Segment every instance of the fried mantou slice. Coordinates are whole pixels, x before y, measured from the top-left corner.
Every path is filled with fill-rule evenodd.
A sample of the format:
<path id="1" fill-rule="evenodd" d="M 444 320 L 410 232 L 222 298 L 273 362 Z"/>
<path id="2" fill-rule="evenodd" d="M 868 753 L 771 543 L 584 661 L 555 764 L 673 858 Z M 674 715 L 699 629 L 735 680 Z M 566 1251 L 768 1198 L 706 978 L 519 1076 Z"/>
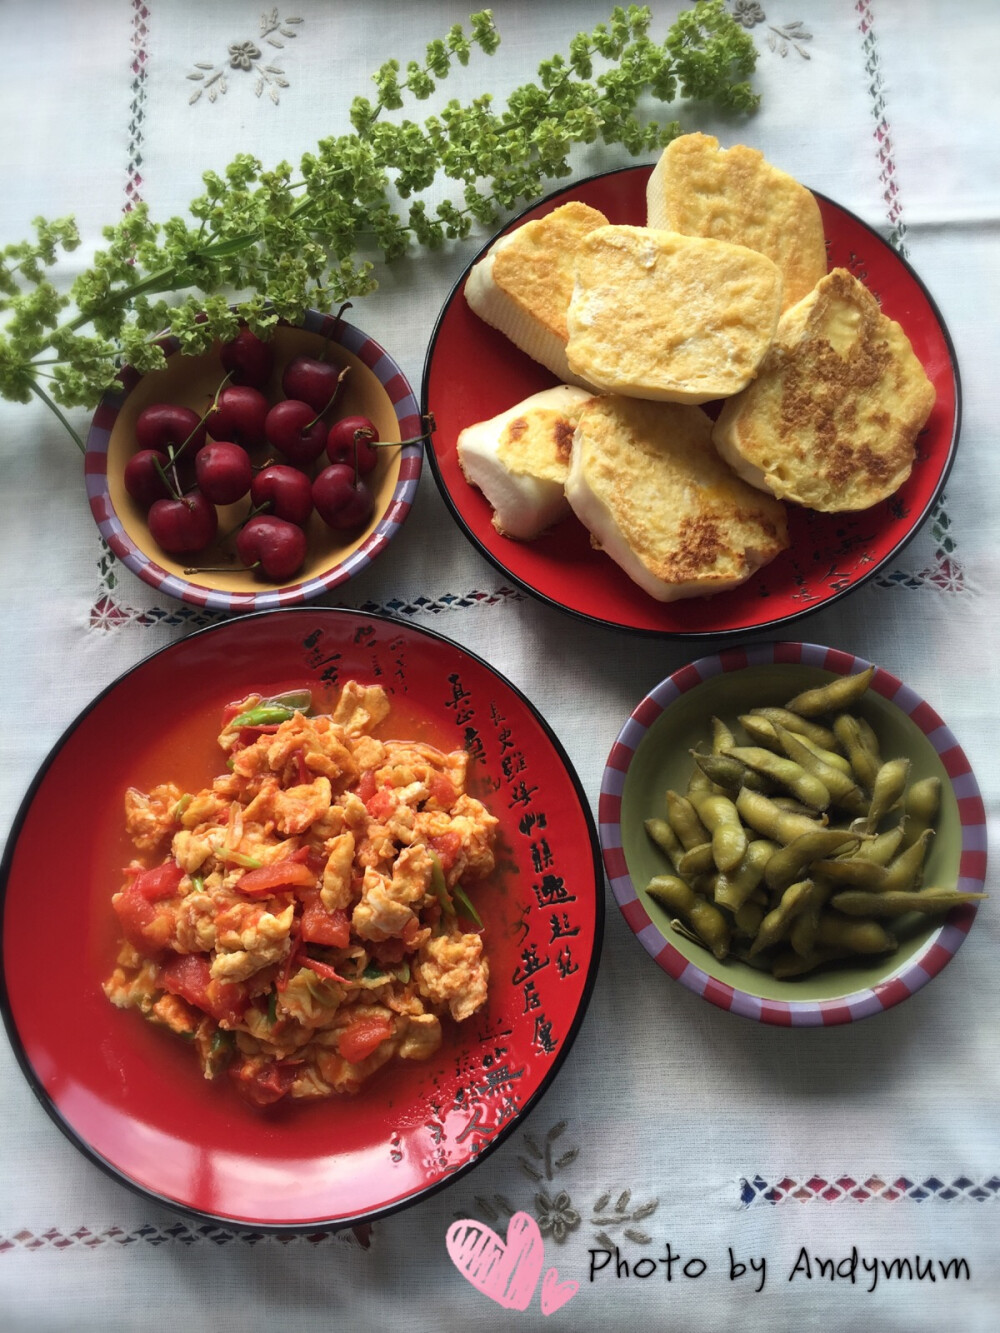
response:
<path id="1" fill-rule="evenodd" d="M 526 223 L 498 239 L 483 258 L 472 267 L 465 288 L 466 301 L 478 316 L 507 336 L 520 349 L 551 371 L 563 383 L 580 384 L 567 365 L 565 350 L 567 340 L 566 315 L 574 285 L 574 253 L 579 242 L 587 233 L 608 222 L 604 214 L 582 202 L 571 201 L 541 218 Z"/>
<path id="2" fill-rule="evenodd" d="M 657 400 L 697 404 L 737 393 L 752 380 L 773 339 L 780 311 L 781 281 L 777 268 L 769 259 L 745 247 L 634 226 L 610 225 L 595 229 L 580 241 L 576 253 L 576 282 L 567 317 L 569 366 L 575 374 L 604 391 Z"/>
<path id="3" fill-rule="evenodd" d="M 789 545 L 783 505 L 742 482 L 720 458 L 711 444 L 711 419 L 699 407 L 646 401 L 620 396 L 597 397 L 583 407 L 575 433 L 566 495 L 576 515 L 590 531 L 592 544 L 605 550 L 640 587 L 660 602 L 718 593 L 740 585 Z"/>
<path id="4" fill-rule="evenodd" d="M 564 486 L 568 473 L 574 432 L 582 405 L 590 401 L 591 393 L 576 386 L 559 385 L 531 396 L 494 417 L 462 429 L 457 440 L 458 463 L 467 481 L 479 489 L 494 510 L 493 525 L 501 535 L 521 540 L 532 540 L 569 512 Z"/>
<path id="5" fill-rule="evenodd" d="M 935 403 L 935 391 L 900 324 L 883 315 L 873 294 L 847 270 L 837 268 L 821 280 L 810 294 L 782 316 L 774 344 L 753 384 L 723 406 L 712 435 L 719 452 L 746 481 L 776 496 L 816 510 L 832 512 L 866 509 L 893 494 L 908 479 L 914 462 L 916 437 L 925 424 Z"/>
<path id="6" fill-rule="evenodd" d="M 724 150 L 715 137 L 694 132 L 674 139 L 664 150 L 647 184 L 647 225 L 695 236 L 708 237 L 750 247 L 774 260 L 782 275 L 784 309 L 803 298 L 827 272 L 828 264 L 821 213 L 814 195 L 793 177 L 771 165 L 760 152 L 742 144 Z"/>

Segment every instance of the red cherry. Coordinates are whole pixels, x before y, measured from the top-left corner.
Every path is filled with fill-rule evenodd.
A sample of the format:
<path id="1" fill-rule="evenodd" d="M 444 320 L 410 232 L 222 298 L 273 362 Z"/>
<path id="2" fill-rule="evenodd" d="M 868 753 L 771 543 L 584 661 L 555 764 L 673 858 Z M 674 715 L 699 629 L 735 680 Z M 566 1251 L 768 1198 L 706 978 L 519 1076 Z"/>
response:
<path id="1" fill-rule="evenodd" d="M 187 493 L 179 499 L 159 499 L 151 506 L 148 516 L 149 532 L 156 542 L 167 554 L 179 554 L 197 551 L 208 545 L 217 535 L 218 522 L 215 507 L 200 491 L 195 490 Z"/>
<path id="2" fill-rule="evenodd" d="M 307 403 L 317 412 L 323 411 L 331 401 L 336 392 L 341 370 L 331 363 L 312 356 L 301 355 L 292 359 L 285 368 L 282 379 L 282 387 L 286 397 L 298 399 Z"/>
<path id="3" fill-rule="evenodd" d="M 156 500 L 169 497 L 171 493 L 169 487 L 158 468 L 166 469 L 169 465 L 167 454 L 160 450 L 147 448 L 140 450 L 129 458 L 123 470 L 123 480 L 125 489 L 129 496 L 145 509 L 149 508 Z"/>
<path id="4" fill-rule="evenodd" d="M 264 443 L 265 437 L 264 426 L 268 411 L 268 400 L 258 389 L 244 385 L 228 385 L 219 392 L 215 408 L 209 414 L 207 421 L 208 434 L 215 440 L 233 442 L 250 449 Z"/>
<path id="5" fill-rule="evenodd" d="M 207 499 L 216 504 L 225 505 L 234 503 L 246 495 L 250 489 L 253 478 L 253 469 L 248 455 L 242 447 L 232 442 L 212 440 L 196 455 L 195 468 L 198 487 Z"/>
<path id="6" fill-rule="evenodd" d="M 169 453 L 172 448 L 175 452 L 184 446 L 184 458 L 192 456 L 204 445 L 206 434 L 205 425 L 195 411 L 180 404 L 156 403 L 148 406 L 139 413 L 135 423 L 135 438 L 140 449 L 154 449 Z"/>
<path id="7" fill-rule="evenodd" d="M 358 471 L 364 476 L 374 470 L 377 463 L 378 453 L 374 445 L 379 439 L 378 430 L 368 417 L 354 415 L 342 418 L 331 426 L 327 436 L 326 453 L 331 463 L 347 463 L 354 467 L 356 458 Z"/>
<path id="8" fill-rule="evenodd" d="M 235 337 L 220 348 L 220 360 L 224 369 L 229 373 L 231 384 L 248 386 L 260 389 L 264 388 L 272 372 L 274 360 L 274 351 L 271 344 L 263 340 L 244 325 Z"/>
<path id="9" fill-rule="evenodd" d="M 301 526 L 305 524 L 313 510 L 312 489 L 309 477 L 297 468 L 280 464 L 273 464 L 264 468 L 254 476 L 250 491 L 253 508 L 259 508 L 266 505 L 270 514 Z"/>
<path id="10" fill-rule="evenodd" d="M 332 464 L 318 474 L 312 485 L 313 502 L 317 511 L 326 523 L 332 528 L 345 531 L 360 527 L 368 521 L 374 509 L 374 497 L 368 485 L 356 477 L 354 467 L 346 464 Z"/>
<path id="11" fill-rule="evenodd" d="M 307 545 L 305 535 L 300 527 L 283 519 L 269 515 L 261 515 L 250 519 L 241 530 L 236 540 L 237 555 L 246 567 L 257 567 L 271 580 L 281 582 L 292 578 L 301 567 L 305 559 Z"/>
<path id="12" fill-rule="evenodd" d="M 268 442 L 294 464 L 304 467 L 313 462 L 322 454 L 326 441 L 327 429 L 314 408 L 302 400 L 287 398 L 271 407 L 265 420 L 265 431 Z"/>

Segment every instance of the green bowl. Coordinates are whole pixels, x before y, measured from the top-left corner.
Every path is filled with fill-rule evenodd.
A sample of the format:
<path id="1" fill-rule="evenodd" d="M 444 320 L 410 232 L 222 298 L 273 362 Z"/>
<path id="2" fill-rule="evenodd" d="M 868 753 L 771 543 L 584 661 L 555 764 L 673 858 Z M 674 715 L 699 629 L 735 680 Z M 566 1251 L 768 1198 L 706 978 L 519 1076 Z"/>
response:
<path id="1" fill-rule="evenodd" d="M 784 1025 L 827 1025 L 860 1019 L 900 1002 L 934 977 L 958 950 L 976 914 L 975 903 L 956 907 L 942 920 L 912 913 L 889 924 L 900 945 L 893 953 L 832 964 L 800 977 L 784 980 L 731 956 L 719 962 L 707 948 L 671 927 L 671 913 L 650 897 L 646 887 L 654 876 L 673 873 L 667 856 L 646 834 L 645 820 L 664 816 L 667 789 L 685 792 L 693 766 L 690 750 L 709 746 L 713 715 L 740 731 L 737 717 L 755 707 L 783 704 L 801 691 L 868 668 L 869 662 L 844 652 L 812 644 L 774 642 L 705 657 L 677 671 L 648 694 L 633 711 L 612 747 L 602 781 L 599 818 L 604 863 L 616 899 L 628 924 L 657 963 L 678 980 L 721 1008 L 760 1021 Z M 942 783 L 941 809 L 925 867 L 924 883 L 956 886 L 969 893 L 983 890 L 986 860 L 985 812 L 975 778 L 957 740 L 931 706 L 889 672 L 877 667 L 868 690 L 853 711 L 868 720 L 877 734 L 884 758 L 908 757 L 911 781 L 936 775 Z"/>

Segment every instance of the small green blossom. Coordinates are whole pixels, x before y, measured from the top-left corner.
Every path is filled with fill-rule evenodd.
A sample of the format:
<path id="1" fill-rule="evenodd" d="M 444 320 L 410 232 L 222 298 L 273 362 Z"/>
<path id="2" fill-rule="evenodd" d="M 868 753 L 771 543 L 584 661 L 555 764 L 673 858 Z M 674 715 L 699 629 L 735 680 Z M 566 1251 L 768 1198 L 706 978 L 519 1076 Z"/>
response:
<path id="1" fill-rule="evenodd" d="M 253 154 L 238 153 L 221 172 L 207 170 L 186 215 L 154 223 L 145 204 L 138 204 L 102 232 L 104 244 L 63 295 L 49 278 L 49 270 L 81 241 L 73 218 L 35 219 L 33 239 L 0 248 L 0 396 L 21 403 L 36 394 L 52 407 L 92 407 L 127 362 L 143 372 L 163 364 L 158 338 L 169 330 L 185 353 L 197 353 L 234 334 L 241 320 L 264 334 L 281 318 L 297 321 L 309 306 L 330 310 L 374 290 L 378 282 L 372 253 L 390 262 L 415 244 L 433 248 L 495 224 L 502 215 L 543 194 L 547 182 L 572 174 L 572 151 L 579 144 L 619 144 L 632 155 L 658 151 L 680 131 L 677 121 L 661 123 L 647 114 L 650 97 L 666 105 L 680 95 L 734 112 L 750 112 L 758 101 L 748 81 L 757 56 L 753 41 L 720 0 L 698 0 L 677 17 L 662 45 L 650 39 L 648 6 L 614 6 L 607 23 L 571 37 L 568 50 L 540 63 L 536 80 L 514 90 L 501 109 L 484 93 L 463 104 L 453 99 L 422 122 L 389 119 L 409 98 L 421 102 L 432 95 L 455 63 L 467 64 L 475 48 L 492 55 L 501 41 L 490 10 L 483 10 L 426 45 L 423 61 L 386 60 L 373 76 L 374 96 L 353 98 L 349 132 L 325 137 L 294 166 L 285 160 L 267 168 Z M 439 202 L 432 212 L 419 195 L 442 177 L 454 183 L 457 197 Z M 234 67 L 249 68 L 260 51 L 247 42 L 231 52 Z"/>

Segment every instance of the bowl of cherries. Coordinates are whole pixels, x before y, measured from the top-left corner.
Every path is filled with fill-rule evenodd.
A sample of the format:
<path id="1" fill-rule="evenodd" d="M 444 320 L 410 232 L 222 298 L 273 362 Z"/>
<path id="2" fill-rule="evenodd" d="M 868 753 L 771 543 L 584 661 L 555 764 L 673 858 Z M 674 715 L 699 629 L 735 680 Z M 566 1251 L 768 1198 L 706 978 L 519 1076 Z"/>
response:
<path id="1" fill-rule="evenodd" d="M 415 495 L 431 419 L 422 418 L 410 385 L 396 363 L 375 341 L 339 317 L 308 310 L 300 325 L 281 323 L 261 337 L 244 325 L 234 338 L 200 355 L 180 355 L 175 339 L 165 337 L 166 368 L 141 376 L 124 368 L 121 389 L 106 395 L 94 416 L 87 441 L 85 469 L 90 508 L 110 549 L 145 582 L 174 598 L 214 610 L 243 611 L 298 604 L 336 588 L 369 565 L 404 523 Z"/>

